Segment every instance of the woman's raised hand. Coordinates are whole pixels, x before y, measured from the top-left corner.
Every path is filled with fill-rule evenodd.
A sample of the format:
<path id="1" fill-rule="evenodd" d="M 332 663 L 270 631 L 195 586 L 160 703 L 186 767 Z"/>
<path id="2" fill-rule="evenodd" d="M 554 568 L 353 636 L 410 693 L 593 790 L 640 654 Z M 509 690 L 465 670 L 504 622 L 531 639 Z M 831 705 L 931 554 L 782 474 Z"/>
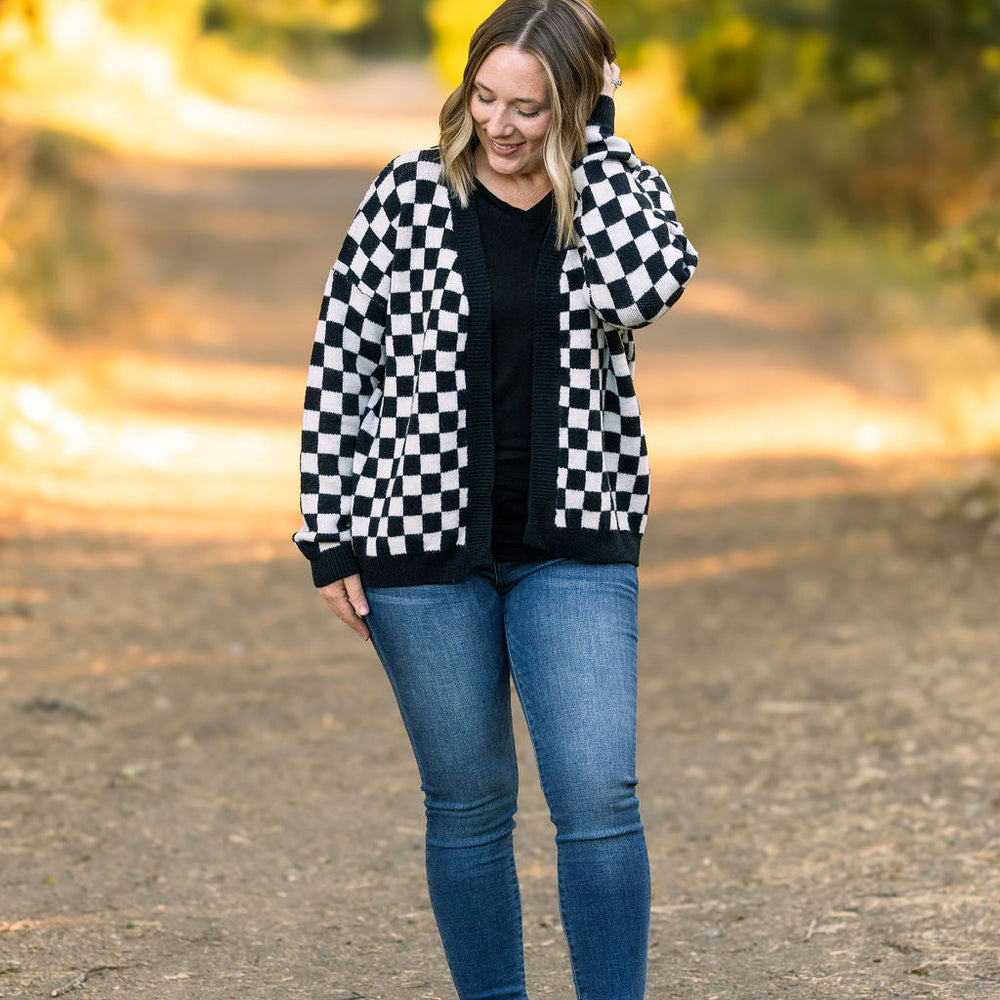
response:
<path id="1" fill-rule="evenodd" d="M 359 575 L 355 574 L 346 578 L 338 580 L 318 590 L 334 614 L 367 641 L 370 637 L 370 633 L 364 621 L 364 616 L 368 614 L 369 610 Z"/>
<path id="2" fill-rule="evenodd" d="M 610 63 L 605 59 L 604 66 L 604 87 L 601 94 L 614 98 L 617 87 L 621 84 L 614 81 L 621 81 L 621 74 L 620 67 L 615 63 Z"/>

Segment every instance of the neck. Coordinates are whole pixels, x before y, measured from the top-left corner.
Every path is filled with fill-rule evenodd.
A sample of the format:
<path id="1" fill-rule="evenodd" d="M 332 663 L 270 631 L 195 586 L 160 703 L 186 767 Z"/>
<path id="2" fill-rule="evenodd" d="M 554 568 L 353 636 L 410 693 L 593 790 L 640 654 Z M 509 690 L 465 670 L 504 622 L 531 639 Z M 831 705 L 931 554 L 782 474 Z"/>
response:
<path id="1" fill-rule="evenodd" d="M 530 208 L 544 197 L 553 187 L 544 168 L 524 173 L 499 173 L 490 167 L 485 150 L 480 146 L 475 153 L 475 177 L 496 195 L 509 203 L 522 208 Z"/>

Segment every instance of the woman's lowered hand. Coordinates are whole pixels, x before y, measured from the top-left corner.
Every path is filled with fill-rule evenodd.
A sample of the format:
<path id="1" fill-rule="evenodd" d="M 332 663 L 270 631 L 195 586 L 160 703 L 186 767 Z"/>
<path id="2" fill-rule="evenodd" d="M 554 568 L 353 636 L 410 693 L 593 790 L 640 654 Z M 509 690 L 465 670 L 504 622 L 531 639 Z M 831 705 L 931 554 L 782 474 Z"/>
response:
<path id="1" fill-rule="evenodd" d="M 369 610 L 359 574 L 354 574 L 318 589 L 321 595 L 334 614 L 366 641 L 370 638 L 370 634 L 363 617 L 368 614 Z"/>

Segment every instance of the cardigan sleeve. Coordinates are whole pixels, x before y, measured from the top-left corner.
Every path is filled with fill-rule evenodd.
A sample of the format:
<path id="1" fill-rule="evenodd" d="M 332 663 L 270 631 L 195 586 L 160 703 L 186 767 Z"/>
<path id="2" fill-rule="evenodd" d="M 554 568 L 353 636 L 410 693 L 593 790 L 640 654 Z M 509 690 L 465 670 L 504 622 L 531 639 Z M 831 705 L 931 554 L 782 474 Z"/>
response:
<path id="1" fill-rule="evenodd" d="M 321 587 L 359 571 L 351 545 L 350 520 L 355 445 L 364 416 L 380 397 L 384 368 L 384 344 L 390 269 L 395 240 L 394 206 L 398 206 L 391 163 L 370 186 L 355 216 L 326 283 L 309 366 L 303 416 L 300 460 L 302 525 L 293 540 L 310 561 L 315 585 Z"/>
<path id="2" fill-rule="evenodd" d="M 676 217 L 671 191 L 664 177 L 654 168 L 639 159 L 628 142 L 614 135 L 614 100 L 602 95 L 586 128 L 586 150 L 581 161 L 574 166 L 573 180 L 577 193 L 576 224 L 586 278 L 593 308 L 609 326 L 636 328 L 649 324 L 677 302 L 699 259 Z"/>

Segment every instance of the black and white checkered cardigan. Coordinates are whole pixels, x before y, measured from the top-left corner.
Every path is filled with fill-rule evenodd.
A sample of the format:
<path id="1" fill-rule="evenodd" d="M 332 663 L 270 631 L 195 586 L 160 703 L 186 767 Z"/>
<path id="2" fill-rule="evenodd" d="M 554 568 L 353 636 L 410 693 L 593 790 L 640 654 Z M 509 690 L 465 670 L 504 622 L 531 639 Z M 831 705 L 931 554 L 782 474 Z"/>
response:
<path id="1" fill-rule="evenodd" d="M 437 148 L 400 155 L 381 172 L 365 196 L 327 281 L 308 375 L 302 436 L 301 509 L 305 523 L 293 538 L 311 564 L 317 587 L 359 571 L 366 586 L 393 586 L 458 580 L 490 557 L 493 458 L 490 288 L 474 202 L 463 209 L 442 181 Z M 678 299 L 698 260 L 676 219 L 670 189 L 660 173 L 637 158 L 628 142 L 613 135 L 613 101 L 603 96 L 586 130 L 587 151 L 575 170 L 577 247 L 556 251 L 553 228 L 540 254 L 534 296 L 534 354 L 529 510 L 525 541 L 552 554 L 590 562 L 636 562 L 648 510 L 649 468 L 633 380 L 633 331 L 659 317 Z"/>

